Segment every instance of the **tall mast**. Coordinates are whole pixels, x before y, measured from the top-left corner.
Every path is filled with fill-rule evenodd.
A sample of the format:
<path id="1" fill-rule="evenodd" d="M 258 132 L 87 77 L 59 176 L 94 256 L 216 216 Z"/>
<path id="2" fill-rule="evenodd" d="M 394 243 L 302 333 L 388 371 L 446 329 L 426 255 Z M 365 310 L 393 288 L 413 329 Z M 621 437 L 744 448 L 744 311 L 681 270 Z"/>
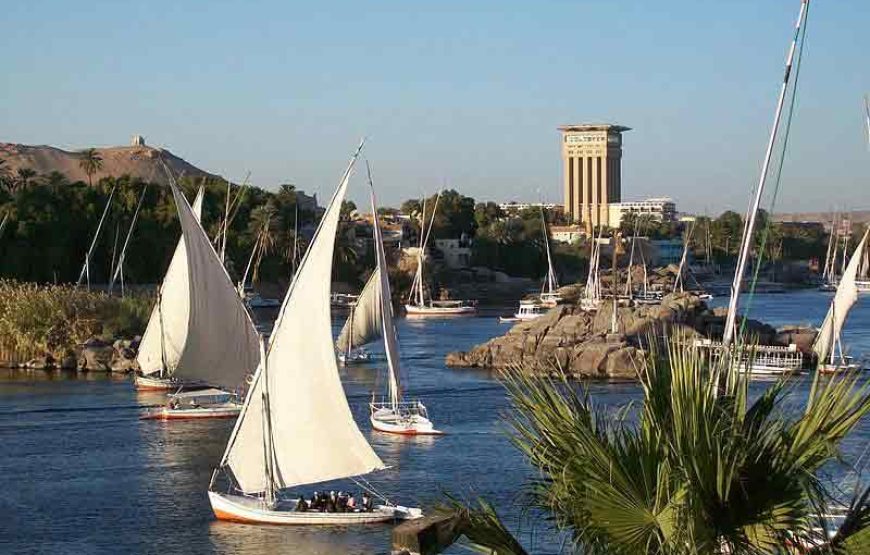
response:
<path id="1" fill-rule="evenodd" d="M 115 281 L 121 276 L 122 297 L 124 293 L 123 288 L 123 267 L 125 260 L 126 252 L 142 206 L 147 188 L 147 183 L 144 186 L 132 218 L 131 223 L 129 228 L 114 272 L 111 278 L 108 289 L 111 294 Z"/>
<path id="2" fill-rule="evenodd" d="M 108 213 L 116 188 L 116 184 L 111 190 L 110 194 L 90 246 L 87 252 L 81 272 L 77 282 L 77 286 L 81 285 L 83 280 L 87 279 L 87 287 L 90 288 L 90 261 L 104 222 Z"/>
<path id="3" fill-rule="evenodd" d="M 543 204 L 540 207 L 543 231 L 548 267 L 548 271 L 545 286 L 546 292 L 552 294 L 558 287 L 551 255 L 547 225 Z"/>
<path id="4" fill-rule="evenodd" d="M 221 263 L 225 265 L 226 250 L 230 212 L 231 184 L 229 180 L 227 180 L 227 188 L 225 206 L 225 212 L 223 230 L 220 254 Z"/>
<path id="5" fill-rule="evenodd" d="M 732 343 L 736 330 L 736 320 L 743 277 L 745 273 L 760 206 L 778 132 L 798 41 L 808 8 L 809 0 L 801 0 L 800 9 L 788 55 L 783 79 L 768 143 L 755 195 L 748 212 L 748 220 L 744 230 L 740 252 L 734 277 L 731 288 L 731 295 L 723 337 L 723 343 L 726 347 Z"/>

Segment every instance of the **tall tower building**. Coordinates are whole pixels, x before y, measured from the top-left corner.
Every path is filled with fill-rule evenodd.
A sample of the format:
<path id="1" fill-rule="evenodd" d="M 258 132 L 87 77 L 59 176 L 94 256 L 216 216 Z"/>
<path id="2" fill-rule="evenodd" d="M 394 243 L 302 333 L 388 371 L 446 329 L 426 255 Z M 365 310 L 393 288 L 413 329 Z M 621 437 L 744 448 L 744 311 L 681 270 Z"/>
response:
<path id="1" fill-rule="evenodd" d="M 565 212 L 576 222 L 582 223 L 588 231 L 594 226 L 609 225 L 609 204 L 621 202 L 621 177 L 622 133 L 631 129 L 627 127 L 608 124 L 579 124 L 559 127 L 562 135 L 563 183 Z"/>

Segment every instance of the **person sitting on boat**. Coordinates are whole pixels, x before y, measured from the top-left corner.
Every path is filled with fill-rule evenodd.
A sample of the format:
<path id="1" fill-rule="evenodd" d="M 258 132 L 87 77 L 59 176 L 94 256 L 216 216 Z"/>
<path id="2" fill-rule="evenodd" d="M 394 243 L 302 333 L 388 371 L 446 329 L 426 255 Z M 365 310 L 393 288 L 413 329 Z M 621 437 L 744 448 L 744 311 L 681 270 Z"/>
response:
<path id="1" fill-rule="evenodd" d="M 362 510 L 365 512 L 373 512 L 373 501 L 371 497 L 367 493 L 363 493 L 362 498 Z"/>
<path id="2" fill-rule="evenodd" d="M 304 496 L 300 495 L 299 499 L 297 501 L 296 510 L 299 512 L 305 512 L 308 510 L 309 506 L 304 497 Z"/>
<path id="3" fill-rule="evenodd" d="M 346 506 L 348 512 L 356 512 L 357 506 L 356 508 L 356 503 L 355 498 L 353 495 L 349 495 L 347 499 Z"/>
<path id="4" fill-rule="evenodd" d="M 327 512 L 333 512 L 331 513 L 337 512 L 337 496 L 334 490 L 330 492 L 329 497 L 327 501 Z"/>

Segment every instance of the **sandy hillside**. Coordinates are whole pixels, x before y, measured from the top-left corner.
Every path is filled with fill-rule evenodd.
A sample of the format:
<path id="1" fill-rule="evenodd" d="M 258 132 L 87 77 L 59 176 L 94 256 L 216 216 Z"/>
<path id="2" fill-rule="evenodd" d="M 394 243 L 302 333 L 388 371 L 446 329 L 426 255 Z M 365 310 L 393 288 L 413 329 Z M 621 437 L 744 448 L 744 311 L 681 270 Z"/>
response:
<path id="1" fill-rule="evenodd" d="M 199 169 L 166 150 L 145 146 L 127 146 L 120 147 L 96 148 L 103 161 L 103 169 L 92 177 L 95 182 L 102 177 L 128 175 L 152 182 L 166 183 L 166 175 L 158 163 L 161 155 L 177 176 L 205 176 L 210 174 Z M 53 171 L 59 171 L 72 181 L 82 180 L 87 183 L 87 175 L 79 166 L 79 153 L 67 151 L 49 146 L 33 146 L 0 142 L 0 159 L 6 160 L 6 165 L 13 173 L 20 168 L 32 168 L 39 174 L 47 174 Z"/>

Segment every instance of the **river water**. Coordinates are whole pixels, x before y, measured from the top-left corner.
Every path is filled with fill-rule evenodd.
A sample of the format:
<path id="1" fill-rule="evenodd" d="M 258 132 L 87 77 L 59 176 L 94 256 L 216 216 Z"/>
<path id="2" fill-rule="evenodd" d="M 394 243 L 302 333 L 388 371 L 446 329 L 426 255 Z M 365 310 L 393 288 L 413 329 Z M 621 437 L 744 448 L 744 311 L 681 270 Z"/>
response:
<path id="1" fill-rule="evenodd" d="M 389 552 L 390 526 L 341 529 L 286 528 L 215 522 L 205 493 L 212 469 L 219 460 L 232 424 L 228 421 L 164 422 L 139 420 L 142 407 L 162 403 L 159 394 L 136 394 L 128 378 L 51 374 L 0 370 L 0 477 L 3 481 L 0 499 L 0 553 L 279 553 L 312 554 Z M 531 470 L 509 442 L 499 416 L 508 409 L 502 389 L 488 372 L 448 369 L 442 364 L 447 351 L 466 349 L 506 330 L 491 313 L 475 318 L 425 322 L 399 321 L 403 364 L 410 377 L 412 392 L 424 399 L 437 426 L 449 433 L 438 438 L 400 438 L 372 432 L 367 419 L 367 402 L 373 389 L 381 389 L 377 366 L 342 369 L 342 376 L 353 412 L 367 437 L 390 469 L 372 477 L 373 483 L 399 503 L 430 507 L 447 491 L 462 497 L 481 495 L 492 501 L 514 526 L 520 517 L 514 502 Z M 756 297 L 752 315 L 776 325 L 788 323 L 820 323 L 831 295 L 811 291 Z M 844 339 L 854 354 L 870 353 L 870 303 L 863 301 L 852 313 Z M 594 384 L 590 386 L 595 403 L 616 407 L 640 396 L 635 384 Z M 559 552 L 559 538 L 528 519 L 522 522 L 522 539 L 534 554 Z M 870 440 L 870 422 L 865 421 L 845 445 L 847 458 L 856 459 Z M 801 377 L 791 394 L 796 404 L 806 397 L 808 381 Z M 766 385 L 759 383 L 752 386 L 758 392 Z M 452 553 L 468 552 L 456 546 Z M 838 479 L 843 471 L 832 469 Z"/>

